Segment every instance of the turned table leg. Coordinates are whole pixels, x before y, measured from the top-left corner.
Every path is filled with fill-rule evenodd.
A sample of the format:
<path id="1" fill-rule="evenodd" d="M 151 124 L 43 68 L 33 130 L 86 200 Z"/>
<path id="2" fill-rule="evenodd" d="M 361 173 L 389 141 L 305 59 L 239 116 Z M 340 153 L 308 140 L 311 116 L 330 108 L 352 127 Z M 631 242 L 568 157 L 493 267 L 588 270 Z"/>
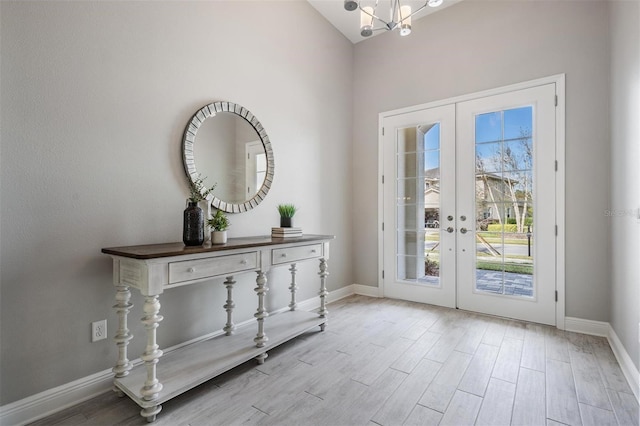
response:
<path id="1" fill-rule="evenodd" d="M 228 276 L 224 283 L 227 289 L 227 297 L 226 304 L 222 307 L 224 307 L 227 313 L 227 322 L 223 329 L 223 330 L 228 337 L 233 334 L 235 327 L 233 320 L 233 310 L 235 306 L 232 295 L 233 285 L 237 282 L 233 280 L 233 276 Z"/>
<path id="2" fill-rule="evenodd" d="M 291 273 L 291 285 L 289 289 L 291 293 L 291 301 L 289 305 L 288 305 L 291 311 L 295 311 L 296 307 L 297 307 L 296 298 L 296 292 L 298 288 L 296 284 L 296 276 L 297 270 L 296 265 L 297 264 L 293 263 L 290 268 L 289 270 Z"/>
<path id="3" fill-rule="evenodd" d="M 254 340 L 256 347 L 261 348 L 265 346 L 268 339 L 264 331 L 264 319 L 269 316 L 265 308 L 264 303 L 265 295 L 269 290 L 266 285 L 267 281 L 266 274 L 262 271 L 257 271 L 257 287 L 254 289 L 258 296 L 258 308 L 256 314 L 253 315 L 257 319 L 258 327 L 258 332 Z M 263 364 L 268 355 L 265 351 L 257 357 L 258 364 Z"/>
<path id="4" fill-rule="evenodd" d="M 144 352 L 141 357 L 146 367 L 147 373 L 147 377 L 143 386 L 140 391 L 142 396 L 145 401 L 152 401 L 157 398 L 163 387 L 156 376 L 156 365 L 163 353 L 159 348 L 156 342 L 156 330 L 163 317 L 159 315 L 160 305 L 157 294 L 150 296 L 146 296 L 143 309 L 144 313 L 142 321 L 147 333 L 147 344 Z M 141 415 L 146 418 L 147 422 L 154 422 L 157 414 L 161 411 L 161 405 L 141 409 Z"/>
<path id="5" fill-rule="evenodd" d="M 324 322 L 320 326 L 321 331 L 324 331 L 328 321 L 327 317 L 328 311 L 326 308 L 326 297 L 329 293 L 326 287 L 326 277 L 329 275 L 327 263 L 326 259 L 322 258 L 320 260 L 320 271 L 318 274 L 320 277 L 320 292 L 318 293 L 320 298 L 320 304 L 319 317 L 324 319 Z"/>
<path id="6" fill-rule="evenodd" d="M 124 285 L 116 285 L 116 303 L 113 307 L 117 313 L 118 319 L 118 328 L 114 339 L 118 348 L 118 360 L 112 370 L 116 379 L 127 376 L 132 368 L 132 363 L 128 360 L 127 347 L 130 341 L 133 337 L 128 328 L 127 320 L 128 314 L 133 306 L 130 302 L 131 294 L 128 286 Z M 124 393 L 114 385 L 113 389 L 119 397 L 123 397 Z"/>

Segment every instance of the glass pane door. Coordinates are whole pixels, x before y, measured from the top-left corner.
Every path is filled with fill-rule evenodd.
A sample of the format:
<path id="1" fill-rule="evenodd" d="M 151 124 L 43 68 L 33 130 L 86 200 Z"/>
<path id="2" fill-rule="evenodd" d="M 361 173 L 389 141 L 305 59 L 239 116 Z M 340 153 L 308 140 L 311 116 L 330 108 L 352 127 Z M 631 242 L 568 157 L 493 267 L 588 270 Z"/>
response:
<path id="1" fill-rule="evenodd" d="M 396 142 L 396 183 L 397 187 L 396 208 L 397 213 L 396 222 L 397 260 L 396 277 L 397 281 L 410 281 L 418 284 L 431 285 L 440 285 L 439 265 L 440 261 L 439 254 L 440 173 L 439 169 L 440 159 L 440 123 L 434 123 L 397 129 Z"/>
<path id="2" fill-rule="evenodd" d="M 405 114 L 385 119 L 384 156 L 384 174 L 387 178 L 384 187 L 384 199 L 393 203 L 384 202 L 384 238 L 385 242 L 384 267 L 384 296 L 454 307 L 455 303 L 455 234 L 443 232 L 441 211 L 448 210 L 450 217 L 453 213 L 455 200 L 454 191 L 454 121 L 455 109 L 453 105 Z"/>
<path id="3" fill-rule="evenodd" d="M 533 187 L 533 137 L 532 132 L 533 106 L 517 108 L 480 114 L 475 117 L 476 188 L 475 192 L 476 214 L 476 291 L 520 297 L 534 297 L 533 276 Z"/>
<path id="4" fill-rule="evenodd" d="M 425 258 L 425 275 L 423 280 L 426 284 L 435 285 L 440 285 L 440 184 L 441 180 L 440 171 L 440 156 L 441 152 L 440 147 L 440 123 L 436 123 L 429 128 L 423 136 L 424 158 L 424 177 L 423 181 L 424 201 L 424 210 Z"/>
<path id="5" fill-rule="evenodd" d="M 458 305 L 461 309 L 555 325 L 555 262 L 556 258 L 555 219 L 555 84 L 541 86 L 473 100 L 457 104 L 456 129 L 456 172 L 457 240 L 457 293 Z"/>

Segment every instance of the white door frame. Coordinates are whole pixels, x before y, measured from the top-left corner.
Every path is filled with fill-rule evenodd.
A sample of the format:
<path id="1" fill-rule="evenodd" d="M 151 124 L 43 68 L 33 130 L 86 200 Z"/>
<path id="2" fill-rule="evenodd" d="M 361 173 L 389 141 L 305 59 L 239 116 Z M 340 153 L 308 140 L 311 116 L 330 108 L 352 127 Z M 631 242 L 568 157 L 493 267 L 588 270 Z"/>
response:
<path id="1" fill-rule="evenodd" d="M 383 158 L 383 123 L 385 118 L 431 108 L 482 98 L 548 84 L 555 83 L 556 89 L 557 107 L 555 111 L 556 127 L 556 160 L 558 164 L 558 169 L 556 175 L 556 222 L 558 229 L 558 234 L 556 240 L 556 289 L 558 297 L 556 305 L 556 328 L 565 330 L 565 188 L 565 74 L 556 75 L 479 92 L 394 110 L 380 113 L 378 121 L 378 243 L 378 296 L 382 297 L 384 293 L 383 267 L 384 263 L 384 240 L 383 229 L 384 215 Z"/>

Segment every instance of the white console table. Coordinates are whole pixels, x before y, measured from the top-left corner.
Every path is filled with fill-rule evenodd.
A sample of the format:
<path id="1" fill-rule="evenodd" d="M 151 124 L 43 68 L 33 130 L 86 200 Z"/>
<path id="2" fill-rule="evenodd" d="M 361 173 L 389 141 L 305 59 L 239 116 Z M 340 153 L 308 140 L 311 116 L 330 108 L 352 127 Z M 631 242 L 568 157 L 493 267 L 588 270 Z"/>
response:
<path id="1" fill-rule="evenodd" d="M 118 347 L 118 359 L 114 369 L 114 390 L 121 396 L 127 395 L 142 408 L 141 415 L 152 423 L 160 411 L 162 403 L 208 380 L 253 358 L 262 364 L 267 356 L 267 350 L 285 342 L 317 326 L 323 331 L 327 322 L 326 295 L 327 260 L 329 256 L 329 242 L 335 237 L 326 235 L 305 235 L 296 238 L 247 237 L 229 239 L 226 244 L 189 247 L 176 243 L 107 248 L 101 250 L 113 258 L 113 278 L 116 289 L 116 303 L 114 307 L 118 315 L 119 325 L 114 339 Z M 156 330 L 161 321 L 159 296 L 166 289 L 198 283 L 217 277 L 226 277 L 227 300 L 223 307 L 227 313 L 227 322 L 223 329 L 224 334 L 174 351 L 164 356 L 156 341 Z M 234 274 L 257 272 L 255 291 L 258 299 L 256 314 L 257 332 L 255 326 L 236 327 L 233 322 L 233 310 L 235 306 L 233 298 Z M 320 309 L 318 314 L 296 310 L 296 262 L 319 259 L 320 292 Z M 268 316 L 264 303 L 265 295 L 268 291 L 266 273 L 270 268 L 290 264 L 291 280 L 291 300 L 288 311 L 273 316 L 265 321 Z M 144 363 L 134 368 L 128 358 L 127 347 L 133 336 L 127 327 L 127 318 L 132 306 L 130 287 L 137 289 L 144 297 L 142 322 L 146 331 L 147 345 L 141 357 Z"/>

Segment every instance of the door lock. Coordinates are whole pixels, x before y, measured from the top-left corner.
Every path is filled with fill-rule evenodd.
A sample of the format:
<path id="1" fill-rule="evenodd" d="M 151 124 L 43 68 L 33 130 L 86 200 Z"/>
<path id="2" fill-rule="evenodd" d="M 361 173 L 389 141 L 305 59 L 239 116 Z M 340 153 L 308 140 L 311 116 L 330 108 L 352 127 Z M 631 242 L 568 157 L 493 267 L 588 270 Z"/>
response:
<path id="1" fill-rule="evenodd" d="M 467 216 L 463 215 L 461 217 L 460 215 L 460 220 L 462 221 L 466 221 L 466 217 Z"/>

